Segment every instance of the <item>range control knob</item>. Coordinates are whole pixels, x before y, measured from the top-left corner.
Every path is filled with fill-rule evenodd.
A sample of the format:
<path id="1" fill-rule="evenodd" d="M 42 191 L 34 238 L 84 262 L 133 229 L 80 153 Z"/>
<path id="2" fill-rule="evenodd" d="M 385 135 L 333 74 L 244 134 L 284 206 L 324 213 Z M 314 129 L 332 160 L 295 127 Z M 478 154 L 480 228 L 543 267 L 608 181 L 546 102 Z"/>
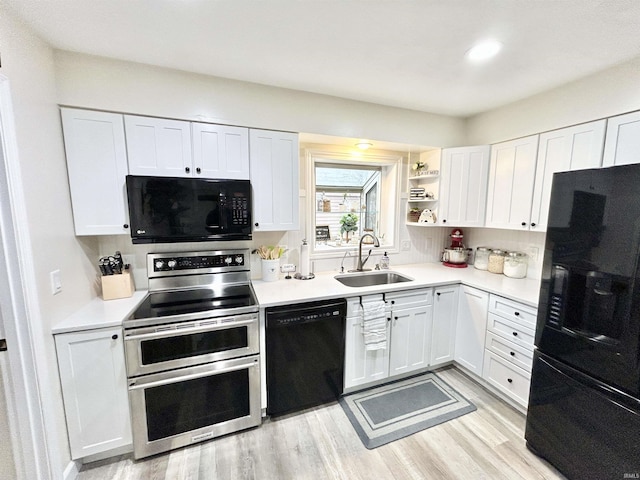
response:
<path id="1" fill-rule="evenodd" d="M 172 259 L 167 262 L 167 266 L 172 269 L 176 267 L 177 263 L 176 260 Z"/>
<path id="2" fill-rule="evenodd" d="M 224 261 L 227 265 L 231 265 L 232 261 L 233 263 L 233 259 L 230 255 L 229 257 L 226 257 Z"/>
<path id="3" fill-rule="evenodd" d="M 157 270 L 161 270 L 164 266 L 164 261 L 160 260 L 157 260 L 155 263 L 155 269 Z"/>
<path id="4" fill-rule="evenodd" d="M 242 265 L 243 263 L 244 257 L 240 255 L 239 255 L 235 257 L 235 261 L 237 265 Z"/>

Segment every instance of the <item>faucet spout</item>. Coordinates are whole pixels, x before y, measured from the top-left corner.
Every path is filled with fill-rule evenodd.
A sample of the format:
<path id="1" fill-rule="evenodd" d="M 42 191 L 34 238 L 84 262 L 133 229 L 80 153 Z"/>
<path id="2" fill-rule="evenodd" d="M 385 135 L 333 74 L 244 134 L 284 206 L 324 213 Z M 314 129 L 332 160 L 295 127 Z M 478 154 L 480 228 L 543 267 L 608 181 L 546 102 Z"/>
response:
<path id="1" fill-rule="evenodd" d="M 370 233 L 365 233 L 360 239 L 359 243 L 358 252 L 358 260 L 357 264 L 356 271 L 365 271 L 364 265 L 368 260 L 372 250 L 369 250 L 369 254 L 363 262 L 362 257 L 362 248 L 363 240 L 367 237 L 371 237 L 374 243 L 374 247 L 380 247 L 380 243 L 377 237 Z"/>

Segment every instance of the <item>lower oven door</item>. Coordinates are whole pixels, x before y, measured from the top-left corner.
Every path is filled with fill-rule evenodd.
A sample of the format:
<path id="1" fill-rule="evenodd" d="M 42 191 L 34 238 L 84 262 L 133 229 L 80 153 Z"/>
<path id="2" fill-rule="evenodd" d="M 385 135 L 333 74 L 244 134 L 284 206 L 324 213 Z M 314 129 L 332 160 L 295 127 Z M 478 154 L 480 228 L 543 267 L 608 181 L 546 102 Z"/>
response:
<path id="1" fill-rule="evenodd" d="M 259 425 L 261 421 L 260 402 L 260 378 L 259 355 L 217 362 L 144 376 L 129 380 L 129 397 L 131 410 L 134 452 L 134 457 L 138 459 L 219 436 Z"/>
<path id="2" fill-rule="evenodd" d="M 245 314 L 236 316 L 213 318 L 155 326 L 130 329 L 125 328 L 124 339 L 127 373 L 127 377 L 132 377 L 221 360 L 256 354 L 259 352 L 259 323 L 257 314 Z"/>

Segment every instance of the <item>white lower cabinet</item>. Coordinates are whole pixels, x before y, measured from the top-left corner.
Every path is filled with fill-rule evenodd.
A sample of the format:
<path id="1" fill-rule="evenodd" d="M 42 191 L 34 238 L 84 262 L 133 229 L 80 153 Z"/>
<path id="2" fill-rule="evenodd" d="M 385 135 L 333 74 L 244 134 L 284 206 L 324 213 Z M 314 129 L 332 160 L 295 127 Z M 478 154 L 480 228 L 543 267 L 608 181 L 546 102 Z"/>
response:
<path id="1" fill-rule="evenodd" d="M 388 378 L 399 376 L 424 369 L 429 366 L 429 359 L 433 297 L 433 289 L 422 289 L 393 292 L 383 295 L 371 295 L 349 298 L 347 302 L 347 319 L 345 353 L 344 390 L 352 390 L 357 387 L 379 383 Z M 362 306 L 370 302 L 382 301 L 386 300 L 387 336 L 387 348 L 378 350 L 366 350 L 363 331 Z"/>
<path id="2" fill-rule="evenodd" d="M 527 407 L 532 364 L 536 321 L 536 309 L 512 300 L 495 295 L 490 295 L 483 370 L 483 378 L 493 387 L 521 406 Z"/>
<path id="3" fill-rule="evenodd" d="M 450 362 L 454 360 L 454 356 L 459 287 L 458 285 L 435 287 L 432 335 L 431 338 L 431 351 L 430 362 L 431 366 L 436 366 Z"/>
<path id="4" fill-rule="evenodd" d="M 132 444 L 123 341 L 121 328 L 107 328 L 95 330 L 61 334 L 55 335 L 55 339 L 71 455 L 73 460 L 105 452 Z"/>
<path id="5" fill-rule="evenodd" d="M 485 345 L 485 337 L 489 304 L 489 293 L 469 286 L 460 286 L 455 343 L 455 353 L 454 360 L 471 373 L 482 376 Z"/>

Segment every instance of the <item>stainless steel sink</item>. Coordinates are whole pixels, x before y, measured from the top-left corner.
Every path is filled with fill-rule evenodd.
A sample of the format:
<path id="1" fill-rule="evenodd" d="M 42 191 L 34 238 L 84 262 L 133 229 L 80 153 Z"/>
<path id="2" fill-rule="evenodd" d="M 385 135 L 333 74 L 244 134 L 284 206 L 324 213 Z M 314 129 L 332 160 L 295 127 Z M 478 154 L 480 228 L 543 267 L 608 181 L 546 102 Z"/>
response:
<path id="1" fill-rule="evenodd" d="M 361 287 L 396 283 L 412 281 L 413 279 L 399 273 L 391 271 L 374 271 L 372 272 L 353 273 L 338 275 L 334 277 L 334 278 L 346 286 L 353 287 Z"/>

